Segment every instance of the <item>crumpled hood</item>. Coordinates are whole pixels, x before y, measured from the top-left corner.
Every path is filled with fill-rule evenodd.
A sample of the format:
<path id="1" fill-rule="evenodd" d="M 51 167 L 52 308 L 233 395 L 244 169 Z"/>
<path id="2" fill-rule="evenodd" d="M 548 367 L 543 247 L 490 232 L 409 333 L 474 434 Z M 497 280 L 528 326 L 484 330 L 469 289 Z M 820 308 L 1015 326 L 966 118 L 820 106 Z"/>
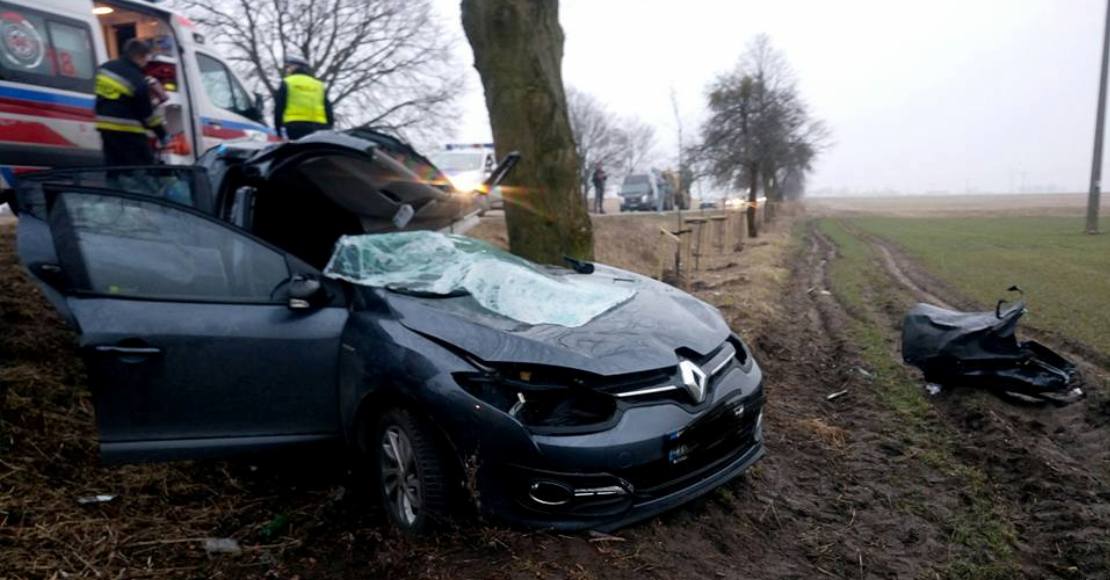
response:
<path id="1" fill-rule="evenodd" d="M 591 275 L 566 274 L 572 276 L 589 276 L 595 280 L 634 288 L 637 294 L 628 301 L 600 315 L 584 325 L 572 328 L 556 325 L 530 325 L 500 316 L 484 309 L 468 296 L 449 298 L 417 298 L 380 289 L 374 289 L 391 307 L 405 327 L 468 353 L 485 363 L 539 365 L 569 368 L 606 376 L 655 370 L 674 366 L 678 361 L 677 349 L 687 349 L 699 355 L 707 355 L 727 339 L 731 331 L 717 310 L 688 294 L 653 280 L 620 270 L 599 265 Z"/>

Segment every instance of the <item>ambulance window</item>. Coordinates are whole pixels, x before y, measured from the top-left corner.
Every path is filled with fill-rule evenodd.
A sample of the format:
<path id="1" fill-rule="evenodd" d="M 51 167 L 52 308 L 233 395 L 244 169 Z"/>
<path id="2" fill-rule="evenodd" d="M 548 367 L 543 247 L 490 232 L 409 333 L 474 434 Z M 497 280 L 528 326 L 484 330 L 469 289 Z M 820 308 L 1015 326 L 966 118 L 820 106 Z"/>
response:
<path id="1" fill-rule="evenodd" d="M 203 54 L 197 53 L 197 60 L 203 86 L 210 101 L 217 107 L 230 110 L 234 109 L 231 82 L 227 71 L 223 64 L 216 60 Z"/>
<path id="2" fill-rule="evenodd" d="M 90 29 L 87 25 L 79 21 L 46 14 L 0 2 L 0 79 L 43 86 L 87 92 L 92 92 L 92 81 L 95 70 L 95 56 Z"/>
<path id="3" fill-rule="evenodd" d="M 51 21 L 49 25 L 57 66 L 58 74 L 65 77 L 88 79 L 92 78 L 95 69 L 93 50 L 87 30 L 66 24 Z"/>
<path id="4" fill-rule="evenodd" d="M 198 65 L 204 89 L 213 105 L 223 109 L 242 114 L 248 112 L 252 106 L 250 97 L 237 80 L 230 72 L 225 65 L 216 59 L 197 52 Z"/>
<path id="5" fill-rule="evenodd" d="M 232 88 L 232 93 L 234 101 L 235 110 L 241 113 L 250 110 L 253 105 L 251 99 L 246 91 L 238 81 L 234 75 L 229 74 L 230 83 Z"/>

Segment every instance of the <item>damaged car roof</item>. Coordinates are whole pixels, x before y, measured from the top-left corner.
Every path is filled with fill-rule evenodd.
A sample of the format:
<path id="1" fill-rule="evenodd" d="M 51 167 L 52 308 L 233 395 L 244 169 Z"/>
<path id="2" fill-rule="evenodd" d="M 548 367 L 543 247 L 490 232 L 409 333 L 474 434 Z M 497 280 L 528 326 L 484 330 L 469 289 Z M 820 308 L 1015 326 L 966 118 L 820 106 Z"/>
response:
<path id="1" fill-rule="evenodd" d="M 214 148 L 197 162 L 212 175 L 214 191 L 226 191 L 241 184 L 234 177 L 273 184 L 296 183 L 310 186 L 344 209 L 360 217 L 365 234 L 415 229 L 438 230 L 447 229 L 480 211 L 477 194 L 456 191 L 443 174 L 425 158 L 397 139 L 366 129 L 344 132 L 321 131 L 296 141 L 274 144 L 258 150 L 229 147 Z M 233 166 L 239 171 L 228 171 Z"/>

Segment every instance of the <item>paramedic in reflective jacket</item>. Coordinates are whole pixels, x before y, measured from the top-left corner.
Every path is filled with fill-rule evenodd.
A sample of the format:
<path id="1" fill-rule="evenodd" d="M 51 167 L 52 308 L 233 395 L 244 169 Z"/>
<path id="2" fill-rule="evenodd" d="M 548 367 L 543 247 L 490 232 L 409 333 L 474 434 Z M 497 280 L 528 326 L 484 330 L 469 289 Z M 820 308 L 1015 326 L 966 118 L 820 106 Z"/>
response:
<path id="1" fill-rule="evenodd" d="M 124 44 L 122 57 L 106 62 L 98 69 L 95 82 L 96 99 L 95 104 L 96 121 L 95 125 L 101 136 L 105 165 L 149 165 L 155 163 L 154 151 L 146 131 L 152 131 L 161 143 L 165 140 L 166 133 L 161 115 L 155 111 L 143 70 L 150 58 L 152 50 L 148 44 L 138 39 L 130 39 Z"/>
<path id="2" fill-rule="evenodd" d="M 330 129 L 333 124 L 332 108 L 327 96 L 325 84 L 311 75 L 311 65 L 304 59 L 288 55 L 284 60 L 286 76 L 283 80 L 275 98 L 275 129 L 290 139 L 298 139 L 319 130 Z"/>

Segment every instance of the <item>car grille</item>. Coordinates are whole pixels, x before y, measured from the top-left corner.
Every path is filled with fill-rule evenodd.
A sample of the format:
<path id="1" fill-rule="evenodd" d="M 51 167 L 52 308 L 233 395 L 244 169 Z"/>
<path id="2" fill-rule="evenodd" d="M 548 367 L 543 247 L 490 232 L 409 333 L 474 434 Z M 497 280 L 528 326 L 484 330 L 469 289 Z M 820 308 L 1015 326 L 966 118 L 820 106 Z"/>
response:
<path id="1" fill-rule="evenodd" d="M 661 460 L 625 471 L 620 475 L 634 485 L 637 496 L 648 498 L 662 496 L 691 484 L 749 451 L 755 443 L 756 422 L 762 406 L 762 399 L 758 397 L 741 398 L 737 397 L 717 407 L 683 430 L 666 436 L 663 442 L 665 457 Z"/>
<path id="2" fill-rule="evenodd" d="M 670 400 L 690 404 L 689 397 L 677 373 L 654 377 L 649 380 L 627 384 L 606 386 L 598 389 L 628 403 L 655 402 Z M 715 387 L 718 379 L 737 361 L 742 361 L 746 354 L 735 346 L 732 341 L 728 341 L 707 356 L 697 358 L 689 357 L 707 376 L 707 389 L 706 400 L 713 399 L 709 395 Z"/>

